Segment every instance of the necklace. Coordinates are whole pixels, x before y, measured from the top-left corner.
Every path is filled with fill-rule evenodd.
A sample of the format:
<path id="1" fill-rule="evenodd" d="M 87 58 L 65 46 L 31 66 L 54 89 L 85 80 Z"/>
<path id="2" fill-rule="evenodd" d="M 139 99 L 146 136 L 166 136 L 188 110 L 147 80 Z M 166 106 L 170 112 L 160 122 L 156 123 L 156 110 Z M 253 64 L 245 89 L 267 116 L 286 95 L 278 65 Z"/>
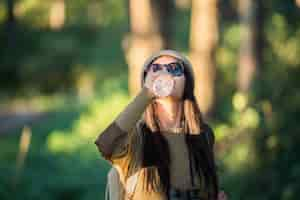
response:
<path id="1" fill-rule="evenodd" d="M 168 130 L 174 133 L 181 133 L 183 129 L 183 127 L 173 127 L 169 129 Z"/>
<path id="2" fill-rule="evenodd" d="M 179 127 L 168 127 L 166 130 L 166 131 L 176 133 L 182 133 L 183 131 L 183 125 L 182 114 L 179 116 L 181 116 L 179 124 Z M 176 114 L 176 119 L 178 116 L 178 112 L 179 114 L 182 109 L 180 107 Z M 159 127 L 163 127 L 161 126 L 162 124 L 159 118 L 157 117 L 159 125 Z"/>

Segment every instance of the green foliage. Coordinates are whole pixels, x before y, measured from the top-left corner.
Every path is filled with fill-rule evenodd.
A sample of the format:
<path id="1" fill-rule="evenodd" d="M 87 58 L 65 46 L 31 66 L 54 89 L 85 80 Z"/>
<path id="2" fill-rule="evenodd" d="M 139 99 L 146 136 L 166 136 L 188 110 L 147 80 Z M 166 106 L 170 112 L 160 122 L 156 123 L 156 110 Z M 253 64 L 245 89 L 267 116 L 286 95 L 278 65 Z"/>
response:
<path id="1" fill-rule="evenodd" d="M 128 30 L 125 2 L 116 0 L 92 1 L 77 0 L 73 1 L 66 1 L 66 22 L 61 30 L 50 30 L 48 21 L 49 7 L 52 1 L 23 0 L 17 2 L 17 17 L 18 25 L 12 35 L 8 35 L 4 26 L 5 10 L 4 2 L 0 2 L 0 33 L 1 45 L 0 49 L 1 103 L 5 104 L 17 97 L 18 102 L 28 102 L 36 110 L 48 112 L 46 118 L 30 125 L 32 136 L 31 144 L 26 158 L 24 167 L 17 178 L 16 173 L 16 160 L 19 149 L 20 129 L 11 132 L 9 136 L 1 136 L 0 169 L 0 199 L 78 199 L 82 200 L 95 199 L 103 199 L 107 172 L 111 166 L 102 158 L 93 143 L 99 133 L 111 122 L 130 100 L 127 91 L 127 68 L 121 44 L 124 33 Z M 220 185 L 229 195 L 229 200 L 297 199 L 296 195 L 299 189 L 300 165 L 298 145 L 300 141 L 298 124 L 300 100 L 299 89 L 299 61 L 298 57 L 300 45 L 299 10 L 291 1 L 287 2 L 276 0 L 271 3 L 265 2 L 268 6 L 264 12 L 264 37 L 263 62 L 251 93 L 247 95 L 236 92 L 236 76 L 241 27 L 235 17 L 221 19 L 219 47 L 216 52 L 216 60 L 218 68 L 217 91 L 218 95 L 216 117 L 213 122 L 217 144 L 226 141 L 228 148 L 220 154 L 217 161 L 219 165 Z M 190 10 L 182 10 L 175 13 L 172 23 L 174 27 L 172 33 L 174 48 L 185 53 L 189 51 L 188 44 L 189 40 Z M 12 44 L 8 42 L 9 37 L 14 39 Z M 223 2 L 222 7 L 230 6 Z"/>
<path id="2" fill-rule="evenodd" d="M 104 193 L 106 178 L 106 174 L 109 168 L 108 162 L 102 159 L 93 142 L 97 133 L 107 124 L 102 124 L 102 120 L 100 120 L 100 126 L 96 126 L 92 137 L 86 138 L 86 133 L 90 134 L 86 128 L 88 125 L 82 125 L 84 122 L 95 123 L 99 120 L 99 113 L 103 113 L 99 110 L 99 100 L 86 109 L 79 109 L 77 113 L 73 111 L 49 113 L 47 119 L 37 124 L 31 125 L 32 136 L 29 151 L 25 160 L 25 164 L 18 178 L 16 178 L 15 163 L 18 151 L 19 136 L 16 134 L 7 138 L 3 138 L 0 142 L 1 147 L 5 149 L 0 154 L 1 165 L 0 176 L 0 193 L 1 199 L 39 199 L 42 197 L 45 199 L 63 199 L 67 198 L 76 199 L 91 199 L 104 197 Z M 64 142 L 64 151 L 57 151 L 47 144 L 53 139 L 58 132 L 63 133 L 66 139 Z M 78 113 L 87 113 L 81 115 Z M 22 130 L 16 130 L 17 133 Z M 96 127 L 100 128 L 97 131 Z M 82 130 L 82 133 L 77 132 Z"/>
<path id="3" fill-rule="evenodd" d="M 299 27 L 296 22 L 298 18 L 293 15 L 291 7 L 286 8 L 288 3 L 278 2 L 271 7 L 277 12 L 265 12 L 266 16 L 264 30 L 265 41 L 263 54 L 264 58 L 263 65 L 259 67 L 259 75 L 256 80 L 253 92 L 247 97 L 232 92 L 231 99 L 227 96 L 233 85 L 229 84 L 233 79 L 237 75 L 226 66 L 234 65 L 235 70 L 236 66 L 237 55 L 228 52 L 234 52 L 238 44 L 235 42 L 225 42 L 231 39 L 236 40 L 234 28 L 229 27 L 223 31 L 230 32 L 227 39 L 226 32 L 221 40 L 221 47 L 219 61 L 222 76 L 230 78 L 219 80 L 223 83 L 219 85 L 220 102 L 221 109 L 217 111 L 221 114 L 215 128 L 218 141 L 221 142 L 223 138 L 236 135 L 239 139 L 233 145 L 230 149 L 222 155 L 222 162 L 221 185 L 229 194 L 230 199 L 297 199 L 297 192 L 299 189 L 299 173 L 300 161 L 298 157 L 299 151 L 298 145 L 299 141 L 299 129 L 297 120 L 299 117 L 299 77 L 299 60 L 296 55 L 298 55 L 300 38 L 299 35 Z M 229 59 L 225 59 L 223 55 L 234 55 Z M 223 90 L 227 90 L 223 97 Z"/>
<path id="4" fill-rule="evenodd" d="M 88 148 L 96 148 L 93 146 L 91 146 L 91 141 L 95 140 L 97 135 L 107 126 L 128 103 L 129 98 L 118 88 L 109 87 L 108 92 L 115 91 L 112 95 L 103 97 L 99 99 L 93 101 L 89 103 L 88 107 L 86 112 L 81 114 L 80 118 L 74 122 L 71 130 L 63 131 L 53 131 L 48 138 L 47 143 L 49 150 L 53 152 L 73 152 L 81 148 L 87 149 Z M 107 83 L 111 83 L 109 80 Z M 108 87 L 111 84 L 107 84 Z"/>

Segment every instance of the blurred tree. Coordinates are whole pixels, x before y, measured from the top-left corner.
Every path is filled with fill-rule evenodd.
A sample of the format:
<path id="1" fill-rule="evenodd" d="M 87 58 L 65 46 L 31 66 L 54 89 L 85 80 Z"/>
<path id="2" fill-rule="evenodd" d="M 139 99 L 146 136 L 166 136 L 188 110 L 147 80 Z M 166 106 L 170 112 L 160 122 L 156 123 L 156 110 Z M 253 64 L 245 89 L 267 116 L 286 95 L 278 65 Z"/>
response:
<path id="1" fill-rule="evenodd" d="M 129 9 L 130 29 L 130 33 L 126 35 L 123 41 L 123 47 L 125 52 L 125 56 L 129 67 L 129 90 L 130 94 L 135 95 L 138 91 L 140 87 L 140 71 L 143 64 L 146 58 L 148 57 L 154 52 L 162 48 L 166 48 L 170 47 L 170 21 L 172 13 L 173 7 L 173 1 L 171 0 L 160 1 L 158 0 L 153 1 L 149 0 L 129 0 Z"/>
<path id="2" fill-rule="evenodd" d="M 16 18 L 14 12 L 15 1 L 13 0 L 6 0 L 7 11 L 5 23 L 6 33 L 6 40 L 8 47 L 13 47 L 14 45 L 14 40 L 16 24 Z"/>
<path id="3" fill-rule="evenodd" d="M 158 22 L 160 27 L 160 31 L 162 36 L 163 48 L 171 48 L 172 44 L 171 42 L 172 32 L 172 26 L 171 21 L 172 23 L 173 12 L 175 8 L 175 5 L 173 1 L 171 0 L 159 1 L 161 0 L 155 0 L 154 2 L 153 0 L 153 5 L 154 9 L 153 12 L 155 12 L 158 18 Z"/>
<path id="4" fill-rule="evenodd" d="M 296 5 L 299 7 L 300 7 L 300 0 L 295 0 Z"/>
<path id="5" fill-rule="evenodd" d="M 251 86 L 256 75 L 261 62 L 262 37 L 262 28 L 261 24 L 263 20 L 261 14 L 261 8 L 260 10 L 261 5 L 260 1 L 244 0 L 239 0 L 239 13 L 241 25 L 241 36 L 240 53 L 238 69 L 237 80 L 237 87 L 240 92 L 244 93 L 248 93 L 251 88 Z"/>
<path id="6" fill-rule="evenodd" d="M 14 13 L 14 9 L 15 1 L 13 0 L 6 0 L 7 10 L 6 23 L 7 27 L 12 28 L 15 24 L 16 21 Z"/>
<path id="7" fill-rule="evenodd" d="M 195 91 L 197 100 L 201 109 L 205 117 L 212 116 L 214 110 L 215 98 L 215 81 L 216 77 L 215 54 L 217 45 L 218 37 L 218 0 L 208 0 L 204 1 L 194 0 L 192 2 L 191 28 L 190 39 L 190 48 L 191 50 L 190 55 L 191 61 L 193 64 L 196 77 Z"/>
<path id="8" fill-rule="evenodd" d="M 189 9 L 191 5 L 191 0 L 175 0 L 175 2 L 176 8 L 181 9 Z"/>
<path id="9" fill-rule="evenodd" d="M 231 0 L 227 1 L 220 1 L 218 4 L 219 8 L 218 9 L 219 13 L 220 25 L 224 24 L 223 23 L 231 21 L 231 20 L 234 21 L 236 20 L 238 15 L 236 7 L 236 0 Z"/>
<path id="10" fill-rule="evenodd" d="M 50 28 L 56 30 L 60 29 L 64 26 L 65 22 L 65 1 L 63 0 L 57 0 L 53 1 L 50 8 L 49 17 L 49 24 Z"/>

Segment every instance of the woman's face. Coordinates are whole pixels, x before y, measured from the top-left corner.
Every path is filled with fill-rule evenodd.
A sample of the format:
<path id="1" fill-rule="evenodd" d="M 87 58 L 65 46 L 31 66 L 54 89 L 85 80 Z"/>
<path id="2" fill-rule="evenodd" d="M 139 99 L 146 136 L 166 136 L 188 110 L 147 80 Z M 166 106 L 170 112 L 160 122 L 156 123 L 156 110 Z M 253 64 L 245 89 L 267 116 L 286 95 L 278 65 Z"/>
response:
<path id="1" fill-rule="evenodd" d="M 180 76 L 173 76 L 175 82 L 174 89 L 170 95 L 172 97 L 177 99 L 181 99 L 183 95 L 185 83 L 185 78 L 184 74 Z M 177 60 L 177 59 L 171 56 L 163 56 L 159 57 L 152 62 L 154 64 L 166 64 L 174 62 L 178 61 Z M 159 72 L 154 72 L 151 70 L 147 73 L 157 73 Z M 167 73 L 167 69 L 165 68 L 164 69 Z"/>

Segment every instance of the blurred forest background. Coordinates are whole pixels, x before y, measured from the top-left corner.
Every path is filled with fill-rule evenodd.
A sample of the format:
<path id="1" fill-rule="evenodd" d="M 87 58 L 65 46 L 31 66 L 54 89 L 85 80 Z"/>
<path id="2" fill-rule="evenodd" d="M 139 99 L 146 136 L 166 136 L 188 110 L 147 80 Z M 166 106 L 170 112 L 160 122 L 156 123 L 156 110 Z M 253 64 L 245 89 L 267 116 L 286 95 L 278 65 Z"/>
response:
<path id="1" fill-rule="evenodd" d="M 288 200 L 297 199 L 296 195 L 300 188 L 300 148 L 299 108 L 300 104 L 300 57 L 300 0 L 227 0 L 164 0 L 88 0 L 53 0 L 49 1 L 29 0 L 1 0 L 0 5 L 0 186 L 0 199 L 49 200 L 71 199 L 80 200 L 104 199 L 106 176 L 110 166 L 97 151 L 94 141 L 98 133 L 105 128 L 130 101 L 139 89 L 139 71 L 143 62 L 151 53 L 164 48 L 169 48 L 177 50 L 188 56 L 192 62 L 197 75 L 196 80 L 196 94 L 199 105 L 215 131 L 216 139 L 216 152 L 221 189 L 225 190 L 231 200 L 258 200 L 277 199 Z"/>

